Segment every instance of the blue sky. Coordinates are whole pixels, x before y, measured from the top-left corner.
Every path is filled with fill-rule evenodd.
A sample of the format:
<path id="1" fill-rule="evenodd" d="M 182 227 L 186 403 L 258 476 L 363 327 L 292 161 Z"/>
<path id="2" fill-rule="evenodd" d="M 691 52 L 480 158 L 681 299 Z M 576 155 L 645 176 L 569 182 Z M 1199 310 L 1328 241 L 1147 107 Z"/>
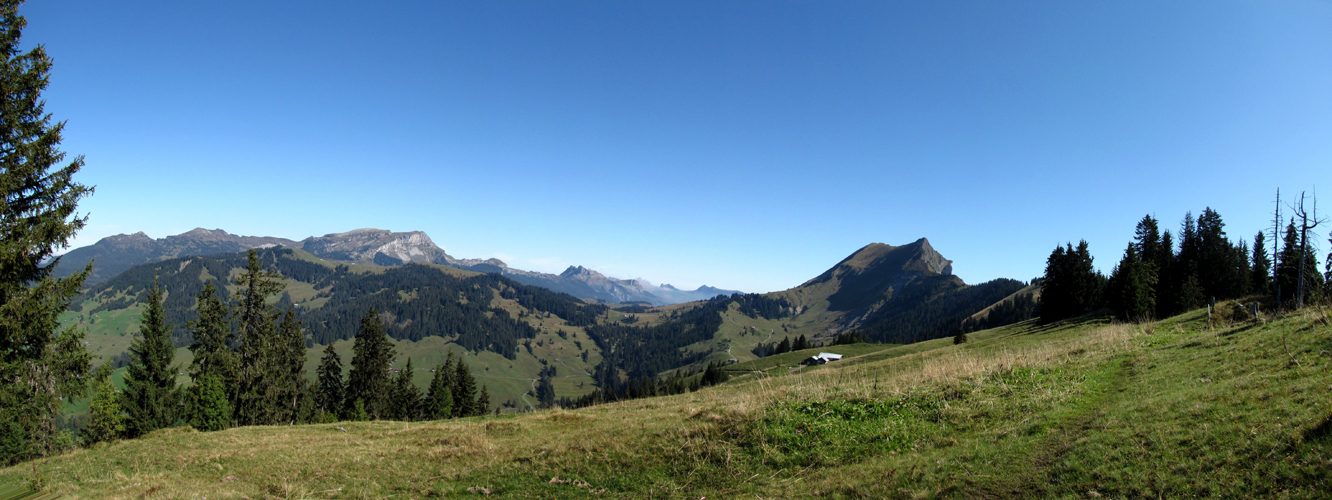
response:
<path id="1" fill-rule="evenodd" d="M 113 234 L 143 231 L 156 238 L 201 227 L 295 239 L 364 227 L 425 231 L 454 257 L 500 257 L 515 267 L 555 272 L 576 263 L 616 276 L 691 287 L 703 284 L 759 292 L 795 287 L 869 242 L 903 244 L 926 236 L 967 282 L 1038 276 L 1055 244 L 1087 238 L 1101 268 L 1114 266 L 1138 219 L 1151 212 L 1173 229 L 1186 211 L 1215 207 L 1233 237 L 1248 238 L 1270 223 L 1273 194 L 1320 188 L 1332 195 L 1332 3 L 1322 1 L 1186 2 L 372 2 L 42 2 L 25 4 L 25 45 L 44 44 L 55 62 L 46 110 L 67 123 L 63 150 L 88 159 L 80 180 L 98 189 L 81 207 L 92 216 L 76 247 Z"/>

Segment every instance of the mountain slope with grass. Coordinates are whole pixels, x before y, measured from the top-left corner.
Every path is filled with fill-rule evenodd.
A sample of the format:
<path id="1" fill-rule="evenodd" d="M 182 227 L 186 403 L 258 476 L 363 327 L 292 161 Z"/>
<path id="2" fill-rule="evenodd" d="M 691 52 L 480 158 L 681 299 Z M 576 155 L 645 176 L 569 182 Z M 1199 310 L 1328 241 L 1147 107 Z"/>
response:
<path id="1" fill-rule="evenodd" d="M 764 294 L 765 299 L 786 305 L 787 309 L 763 313 L 742 310 L 738 305 L 721 311 L 722 319 L 714 336 L 686 347 L 691 352 L 712 352 L 702 362 L 748 361 L 759 357 L 753 351 L 761 345 L 804 336 L 817 343 L 826 343 L 839 334 L 854 331 L 867 340 L 884 343 L 906 343 L 952 336 L 975 314 L 1011 298 L 1027 285 L 1021 282 L 1004 278 L 970 286 L 952 273 L 952 263 L 933 248 L 927 239 L 921 239 L 899 247 L 874 242 L 858 250 L 820 275 L 792 289 Z M 1032 309 L 997 317 L 985 326 L 997 326 L 1027 319 L 1035 315 Z"/>
<path id="2" fill-rule="evenodd" d="M 284 275 L 285 291 L 269 300 L 280 310 L 295 309 L 303 325 L 308 347 L 306 377 L 314 378 L 314 365 L 328 343 L 338 343 L 345 367 L 350 361 L 349 346 L 363 316 L 372 306 L 381 312 L 389 336 L 396 341 L 399 363 L 410 357 L 420 369 L 415 372 L 418 387 L 428 385 L 430 367 L 443 360 L 449 351 L 466 358 L 475 377 L 491 389 L 492 403 L 526 407 L 524 395 L 543 368 L 559 363 L 565 396 L 575 397 L 593 390 L 590 373 L 601 358 L 600 349 L 584 330 L 606 317 L 607 306 L 586 303 L 574 297 L 516 283 L 499 275 L 474 273 L 436 264 L 417 264 L 388 267 L 329 262 L 298 249 L 270 248 L 257 251 L 263 265 Z M 193 343 L 187 324 L 198 316 L 194 308 L 197 294 L 211 280 L 230 294 L 237 290 L 231 279 L 246 265 L 246 254 L 231 254 L 176 258 L 135 267 L 107 281 L 90 287 L 61 318 L 64 325 L 85 328 L 87 346 L 92 354 L 122 364 L 127 360 L 126 352 L 137 331 L 146 291 L 156 278 L 166 294 L 164 306 L 174 342 L 180 349 Z"/>
<path id="3" fill-rule="evenodd" d="M 1332 486 L 1332 335 L 1327 308 L 1312 309 L 1260 322 L 1212 321 L 1200 310 L 1150 324 L 1114 324 L 1098 319 L 1040 325 L 1028 322 L 973 333 L 967 345 L 941 339 L 885 349 L 817 367 L 745 374 L 721 385 L 691 393 L 565 410 L 420 423 L 374 422 L 232 429 L 214 433 L 175 429 L 45 459 L 35 465 L 48 491 L 80 498 L 190 497 L 206 491 L 210 497 L 426 497 L 482 494 L 554 498 L 727 497 L 800 498 L 812 496 L 898 498 L 941 497 L 1256 497 L 1323 498 Z M 33 463 L 0 470 L 0 485 L 29 482 Z"/>

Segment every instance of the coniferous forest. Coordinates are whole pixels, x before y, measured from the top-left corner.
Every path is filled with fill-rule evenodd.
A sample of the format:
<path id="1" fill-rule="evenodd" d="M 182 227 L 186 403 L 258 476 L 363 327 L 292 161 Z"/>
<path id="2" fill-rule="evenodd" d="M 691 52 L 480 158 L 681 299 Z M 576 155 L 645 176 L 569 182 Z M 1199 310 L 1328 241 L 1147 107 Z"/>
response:
<path id="1" fill-rule="evenodd" d="M 1268 308 L 1296 309 L 1325 299 L 1327 281 L 1332 278 L 1332 253 L 1327 254 L 1328 266 L 1320 272 L 1316 242 L 1308 236 L 1318 221 L 1314 213 L 1305 211 L 1305 195 L 1290 206 L 1283 205 L 1278 192 L 1273 226 L 1255 232 L 1252 242 L 1228 237 L 1221 214 L 1207 207 L 1197 216 L 1186 213 L 1176 234 L 1162 229 L 1159 220 L 1148 214 L 1135 225 L 1134 236 L 1108 277 L 1096 270 L 1086 242 L 1058 247 L 1048 256 L 1039 308 L 1040 318 L 1047 323 L 1103 311 L 1124 322 L 1167 317 L 1204 306 L 1211 307 L 1221 301 L 1252 298 Z M 1283 219 L 1283 207 L 1296 213 Z"/>

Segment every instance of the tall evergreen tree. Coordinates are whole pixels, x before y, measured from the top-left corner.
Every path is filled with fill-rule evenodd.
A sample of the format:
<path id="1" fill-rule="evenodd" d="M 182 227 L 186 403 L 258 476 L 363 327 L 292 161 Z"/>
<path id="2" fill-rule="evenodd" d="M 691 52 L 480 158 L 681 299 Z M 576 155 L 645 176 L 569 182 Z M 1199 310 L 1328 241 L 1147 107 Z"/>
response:
<path id="1" fill-rule="evenodd" d="M 342 373 L 343 369 L 341 358 L 334 349 L 334 345 L 330 342 L 325 348 L 320 364 L 317 370 L 317 385 L 316 406 L 318 410 L 326 414 L 339 415 L 344 409 L 344 400 L 345 386 Z"/>
<path id="2" fill-rule="evenodd" d="M 238 288 L 235 293 L 236 311 L 235 317 L 238 327 L 238 353 L 239 367 L 236 385 L 232 390 L 233 407 L 238 425 L 257 425 L 277 423 L 277 408 L 270 385 L 279 382 L 270 362 L 276 349 L 282 345 L 276 339 L 275 311 L 265 302 L 269 297 L 280 293 L 285 286 L 279 273 L 261 268 L 256 250 L 249 249 L 246 269 L 234 281 Z"/>
<path id="3" fill-rule="evenodd" d="M 1236 266 L 1234 273 L 1236 283 L 1236 287 L 1232 297 L 1239 297 L 1247 295 L 1253 292 L 1252 279 L 1252 267 L 1249 258 L 1249 249 L 1247 243 L 1242 240 L 1233 248 L 1234 254 L 1231 259 L 1232 264 Z"/>
<path id="4" fill-rule="evenodd" d="M 0 101 L 0 230 L 0 435 L 0 466 L 25 458 L 30 453 L 44 456 L 50 449 L 63 399 L 84 396 L 92 359 L 83 345 L 83 331 L 73 328 L 60 329 L 58 317 L 79 292 L 92 266 L 61 280 L 51 275 L 60 258 L 55 256 L 85 224 L 87 219 L 75 213 L 79 201 L 93 192 L 92 188 L 75 182 L 72 177 L 85 165 L 81 155 L 65 163 L 65 154 L 59 150 L 64 122 L 53 122 L 41 94 L 48 86 L 52 63 L 41 44 L 21 53 L 21 32 L 27 22 L 18 12 L 19 1 L 0 1 Z"/>
<path id="5" fill-rule="evenodd" d="M 196 297 L 196 309 L 199 315 L 197 319 L 189 323 L 194 342 L 189 348 L 194 356 L 189 370 L 192 379 L 197 384 L 200 379 L 207 376 L 215 377 L 224 388 L 232 385 L 235 381 L 238 369 L 238 363 L 230 344 L 233 337 L 227 316 L 228 312 L 213 281 L 208 281 Z"/>
<path id="6" fill-rule="evenodd" d="M 415 421 L 420 419 L 419 414 L 421 403 L 421 395 L 419 389 L 413 384 L 414 371 L 412 361 L 410 357 L 394 379 L 392 409 L 392 418 L 403 421 Z"/>
<path id="7" fill-rule="evenodd" d="M 427 395 L 427 400 L 424 411 L 424 417 L 429 420 L 438 420 L 448 418 L 452 415 L 453 403 L 452 390 L 450 386 L 448 373 L 451 373 L 450 363 L 437 366 L 434 371 Z"/>
<path id="8" fill-rule="evenodd" d="M 354 339 L 352 366 L 348 379 L 346 398 L 345 403 L 349 409 L 359 403 L 370 418 L 387 418 L 387 406 L 391 383 L 389 376 L 389 367 L 394 355 L 393 345 L 388 338 L 378 310 L 371 308 L 362 320 L 360 329 Z"/>
<path id="9" fill-rule="evenodd" d="M 490 410 L 490 397 L 487 386 L 482 385 L 475 404 L 475 415 L 486 415 Z"/>
<path id="10" fill-rule="evenodd" d="M 227 395 L 226 388 L 218 376 L 211 374 L 207 374 L 195 380 L 195 384 L 188 389 L 186 399 L 186 423 L 198 431 L 216 431 L 225 429 L 230 425 L 232 412 Z"/>
<path id="11" fill-rule="evenodd" d="M 475 380 L 471 374 L 465 361 L 459 357 L 456 363 L 453 392 L 454 400 L 454 417 L 465 417 L 474 415 L 476 411 L 476 387 Z"/>
<path id="12" fill-rule="evenodd" d="M 1157 300 L 1156 317 L 1163 318 L 1172 315 L 1175 311 L 1178 303 L 1179 281 L 1176 277 L 1175 255 L 1173 237 L 1171 231 L 1164 231 L 1162 235 L 1161 253 L 1156 260 L 1157 270 L 1157 283 L 1155 296 Z"/>
<path id="13" fill-rule="evenodd" d="M 1279 295 L 1278 299 L 1282 303 L 1292 302 L 1297 292 L 1301 251 L 1298 232 L 1292 218 L 1290 223 L 1287 227 L 1282 243 L 1282 249 L 1278 257 L 1275 279 Z"/>
<path id="14" fill-rule="evenodd" d="M 81 431 L 81 440 L 84 445 L 90 445 L 95 443 L 114 440 L 124 433 L 125 429 L 123 412 L 119 400 L 119 395 L 110 379 L 112 371 L 110 362 L 104 362 L 90 377 L 93 387 L 93 394 L 92 399 L 89 403 L 89 419 L 87 424 Z"/>
<path id="15" fill-rule="evenodd" d="M 306 393 L 307 384 L 304 374 L 306 347 L 301 323 L 296 318 L 294 307 L 289 307 L 278 329 L 278 336 L 276 344 L 269 354 L 269 371 L 271 379 L 267 385 L 273 402 L 276 423 L 290 423 L 297 420 L 302 401 Z"/>
<path id="16" fill-rule="evenodd" d="M 1047 260 L 1046 272 L 1042 280 L 1041 311 L 1042 322 L 1050 322 L 1081 315 L 1101 306 L 1106 277 L 1095 271 L 1087 243 L 1083 239 L 1075 250 L 1071 243 L 1065 247 L 1057 247 Z"/>
<path id="17" fill-rule="evenodd" d="M 177 417 L 178 393 L 175 382 L 178 368 L 171 365 L 176 350 L 170 338 L 171 327 L 166 323 L 161 291 L 155 278 L 152 288 L 148 290 L 144 315 L 140 325 L 139 337 L 132 342 L 129 351 L 131 360 L 125 375 L 125 389 L 122 395 L 122 406 L 129 417 L 126 421 L 128 435 L 135 437 L 172 425 Z"/>
<path id="18" fill-rule="evenodd" d="M 1234 245 L 1229 241 L 1224 230 L 1225 225 L 1219 213 L 1209 207 L 1204 209 L 1197 222 L 1197 273 L 1206 298 L 1213 298 L 1221 300 L 1235 297 L 1243 292 L 1239 290 L 1241 283 L 1239 276 L 1240 268 Z"/>
<path id="19" fill-rule="evenodd" d="M 1262 294 L 1273 294 L 1271 276 L 1272 268 L 1272 264 L 1266 249 L 1265 235 L 1264 231 L 1259 231 L 1255 236 L 1252 252 L 1251 269 L 1251 289 L 1253 293 Z"/>
<path id="20" fill-rule="evenodd" d="M 1137 245 L 1129 244 L 1122 259 L 1113 271 L 1107 287 L 1108 302 L 1114 314 L 1122 320 L 1133 321 L 1151 318 L 1156 309 L 1154 291 L 1156 283 L 1156 276 L 1152 265 L 1139 257 Z"/>

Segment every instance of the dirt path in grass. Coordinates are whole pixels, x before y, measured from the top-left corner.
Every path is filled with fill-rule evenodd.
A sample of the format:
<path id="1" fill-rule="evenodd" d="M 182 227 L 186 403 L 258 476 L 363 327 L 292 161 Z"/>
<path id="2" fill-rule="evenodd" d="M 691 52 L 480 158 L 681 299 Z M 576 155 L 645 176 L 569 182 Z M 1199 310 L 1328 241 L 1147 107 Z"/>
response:
<path id="1" fill-rule="evenodd" d="M 1048 430 L 1044 438 L 1033 446 L 1027 458 L 1014 457 L 1015 470 L 1021 471 L 991 483 L 975 484 L 967 489 L 975 489 L 968 497 L 993 498 L 1016 498 L 1047 497 L 1058 494 L 1059 480 L 1051 469 L 1090 432 L 1102 427 L 1100 422 L 1107 408 L 1124 396 L 1134 371 L 1136 358 L 1127 358 L 1111 362 L 1115 364 L 1104 385 L 1077 404 L 1078 410 L 1062 419 Z"/>

